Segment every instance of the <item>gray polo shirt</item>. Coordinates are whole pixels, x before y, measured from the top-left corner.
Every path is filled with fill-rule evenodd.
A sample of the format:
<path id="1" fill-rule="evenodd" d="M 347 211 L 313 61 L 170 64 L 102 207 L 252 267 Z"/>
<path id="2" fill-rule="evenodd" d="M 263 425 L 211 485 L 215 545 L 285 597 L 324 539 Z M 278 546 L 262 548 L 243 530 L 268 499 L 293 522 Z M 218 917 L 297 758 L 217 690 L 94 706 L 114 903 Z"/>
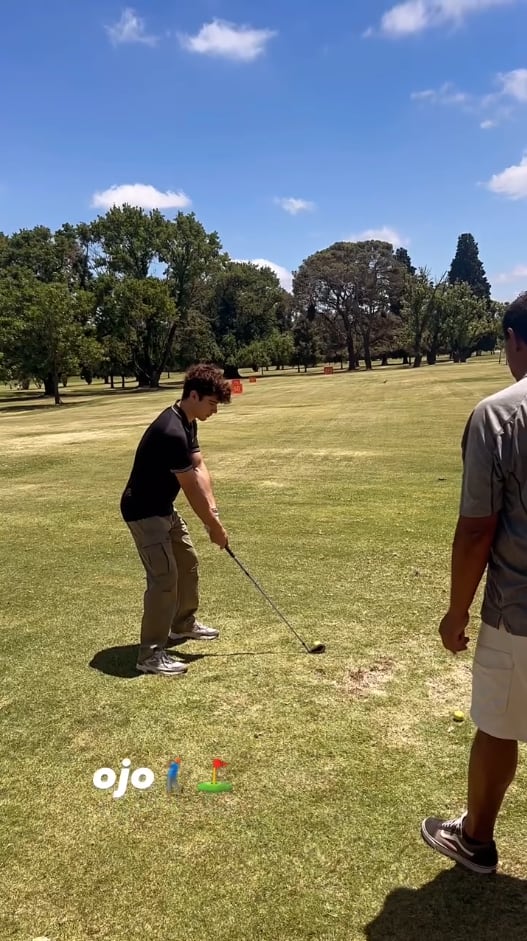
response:
<path id="1" fill-rule="evenodd" d="M 506 629 L 516 635 L 527 636 L 527 376 L 522 380 L 481 401 L 470 416 L 462 439 L 462 452 L 464 465 L 460 513 L 464 517 L 486 517 L 499 513 L 499 519 L 488 565 L 486 587 L 481 614 L 483 621 L 497 628 L 501 619 Z"/>

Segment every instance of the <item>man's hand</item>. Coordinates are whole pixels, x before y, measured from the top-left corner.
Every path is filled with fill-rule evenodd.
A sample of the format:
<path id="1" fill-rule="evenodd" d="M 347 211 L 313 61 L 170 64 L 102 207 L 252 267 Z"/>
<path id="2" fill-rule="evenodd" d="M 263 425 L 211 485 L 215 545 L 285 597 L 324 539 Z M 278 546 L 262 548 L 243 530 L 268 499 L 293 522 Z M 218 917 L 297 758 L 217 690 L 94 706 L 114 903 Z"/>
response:
<path id="1" fill-rule="evenodd" d="M 227 534 L 220 521 L 217 518 L 211 527 L 207 527 L 210 539 L 212 543 L 218 545 L 221 549 L 225 549 L 228 544 L 228 539 Z"/>
<path id="2" fill-rule="evenodd" d="M 448 650 L 455 654 L 467 650 L 469 641 L 469 637 L 464 633 L 469 622 L 469 616 L 468 612 L 464 613 L 453 612 L 449 610 L 442 620 L 440 626 L 439 631 L 444 647 Z"/>

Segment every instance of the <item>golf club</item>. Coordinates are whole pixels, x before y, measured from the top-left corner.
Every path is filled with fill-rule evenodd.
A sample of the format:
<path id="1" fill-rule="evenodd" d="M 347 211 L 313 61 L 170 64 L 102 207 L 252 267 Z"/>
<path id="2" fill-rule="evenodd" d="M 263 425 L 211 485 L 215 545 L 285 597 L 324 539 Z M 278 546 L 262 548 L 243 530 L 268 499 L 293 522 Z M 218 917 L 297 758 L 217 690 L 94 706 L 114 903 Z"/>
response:
<path id="1" fill-rule="evenodd" d="M 310 647 L 305 643 L 282 613 L 278 609 L 274 603 L 258 583 L 248 571 L 236 556 L 230 547 L 226 545 L 226 551 L 250 580 L 252 583 L 268 602 L 277 614 L 293 633 L 302 644 L 308 653 L 313 654 L 321 654 L 325 652 L 325 644 L 320 644 Z"/>

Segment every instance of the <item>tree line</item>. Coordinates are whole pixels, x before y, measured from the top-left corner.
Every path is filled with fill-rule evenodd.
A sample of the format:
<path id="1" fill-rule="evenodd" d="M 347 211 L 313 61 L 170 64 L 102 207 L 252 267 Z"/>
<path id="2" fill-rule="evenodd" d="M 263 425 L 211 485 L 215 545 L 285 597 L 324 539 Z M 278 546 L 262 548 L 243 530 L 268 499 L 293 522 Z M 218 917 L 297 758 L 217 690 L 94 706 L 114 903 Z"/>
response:
<path id="1" fill-rule="evenodd" d="M 135 378 L 139 386 L 157 388 L 164 371 L 185 369 L 195 362 L 212 362 L 222 367 L 227 378 L 237 377 L 239 368 L 308 368 L 322 362 L 344 364 L 349 371 L 397 358 L 418 368 L 425 357 L 430 366 L 444 353 L 461 362 L 478 351 L 495 349 L 503 305 L 493 301 L 475 240 L 469 233 L 460 236 L 450 271 L 436 282 L 426 268 L 415 269 L 406 250 L 381 241 L 339 242 L 306 258 L 294 274 L 291 294 L 282 288 L 273 270 L 232 260 L 224 250 L 217 232 L 207 232 L 193 213 L 178 213 L 175 219 L 127 205 L 113 208 L 90 223 L 66 224 L 54 232 L 43 225 L 0 236 L 0 381 L 28 387 L 32 380 L 60 404 L 60 387 L 74 374 L 91 383 L 96 376 L 113 386 L 116 379 Z"/>

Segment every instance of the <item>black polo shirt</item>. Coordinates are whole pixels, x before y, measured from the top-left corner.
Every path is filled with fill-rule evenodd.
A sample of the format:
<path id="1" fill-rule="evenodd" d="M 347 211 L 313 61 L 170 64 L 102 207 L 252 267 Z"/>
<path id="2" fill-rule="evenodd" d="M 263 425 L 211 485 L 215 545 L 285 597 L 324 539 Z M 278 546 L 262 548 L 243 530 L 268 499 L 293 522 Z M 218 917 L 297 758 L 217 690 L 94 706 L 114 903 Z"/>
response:
<path id="1" fill-rule="evenodd" d="M 177 404 L 164 410 L 149 426 L 138 445 L 130 477 L 121 498 L 121 512 L 126 523 L 154 516 L 169 516 L 173 511 L 173 503 L 180 489 L 176 474 L 190 470 L 192 466 L 192 454 L 200 451 L 198 440 L 196 421 L 190 422 Z"/>

